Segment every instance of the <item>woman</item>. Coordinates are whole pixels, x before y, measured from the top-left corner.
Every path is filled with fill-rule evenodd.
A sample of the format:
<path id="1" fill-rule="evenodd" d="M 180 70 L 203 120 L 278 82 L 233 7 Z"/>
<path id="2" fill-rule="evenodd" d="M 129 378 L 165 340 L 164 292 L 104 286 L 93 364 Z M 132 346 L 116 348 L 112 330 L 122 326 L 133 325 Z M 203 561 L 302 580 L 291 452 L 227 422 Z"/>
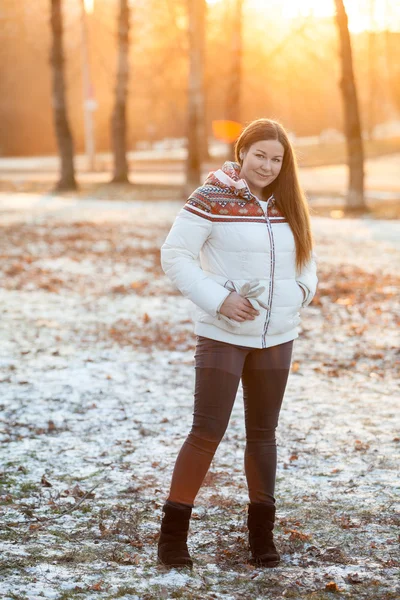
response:
<path id="1" fill-rule="evenodd" d="M 249 495 L 247 519 L 252 563 L 272 567 L 279 563 L 280 557 L 273 540 L 275 513 L 276 442 L 275 432 L 291 363 L 293 340 L 298 337 L 299 310 L 312 302 L 317 287 L 316 262 L 307 203 L 299 185 L 294 153 L 284 128 L 276 121 L 260 119 L 248 124 L 235 144 L 235 162 L 225 162 L 222 168 L 209 174 L 204 185 L 195 190 L 179 213 L 161 249 L 161 267 L 178 289 L 196 305 L 195 398 L 193 424 L 176 460 L 169 495 L 163 507 L 163 516 L 158 544 L 158 559 L 162 564 L 176 567 L 193 565 L 187 546 L 187 536 L 194 500 L 227 427 L 239 384 L 242 378 L 246 430 L 245 471 Z"/>

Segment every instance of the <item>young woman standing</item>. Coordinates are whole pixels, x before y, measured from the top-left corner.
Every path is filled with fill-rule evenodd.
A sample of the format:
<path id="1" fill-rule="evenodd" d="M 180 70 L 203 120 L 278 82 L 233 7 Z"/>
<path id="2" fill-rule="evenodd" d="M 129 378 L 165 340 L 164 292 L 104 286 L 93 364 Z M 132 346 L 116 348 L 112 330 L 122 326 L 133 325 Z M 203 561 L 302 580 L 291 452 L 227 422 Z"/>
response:
<path id="1" fill-rule="evenodd" d="M 163 270 L 179 290 L 196 305 L 195 332 L 196 336 L 194 410 L 192 427 L 176 459 L 169 495 L 163 507 L 163 516 L 158 544 L 158 559 L 161 564 L 178 567 L 194 565 L 186 546 L 189 523 L 196 496 L 227 427 L 239 385 L 242 379 L 246 429 L 245 470 L 249 496 L 247 520 L 251 562 L 270 567 L 278 565 L 280 557 L 273 540 L 275 513 L 275 483 L 277 458 L 275 432 L 291 364 L 293 342 L 298 336 L 299 310 L 312 302 L 317 287 L 316 262 L 307 203 L 298 181 L 295 156 L 286 132 L 280 124 L 269 119 L 259 119 L 249 124 L 238 138 L 235 148 L 235 162 L 225 162 L 221 169 L 209 174 L 203 186 L 195 190 L 179 213 L 161 249 L 161 262 Z"/>

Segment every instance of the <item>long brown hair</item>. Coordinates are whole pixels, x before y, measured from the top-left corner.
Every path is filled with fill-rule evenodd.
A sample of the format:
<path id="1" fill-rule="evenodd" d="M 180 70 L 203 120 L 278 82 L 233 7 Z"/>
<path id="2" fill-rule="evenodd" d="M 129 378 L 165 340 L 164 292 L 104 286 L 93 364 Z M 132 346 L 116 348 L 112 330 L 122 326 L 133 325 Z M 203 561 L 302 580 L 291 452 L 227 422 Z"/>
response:
<path id="1" fill-rule="evenodd" d="M 235 144 L 235 160 L 242 166 L 243 161 L 240 157 L 240 152 L 248 150 L 254 143 L 264 140 L 278 140 L 284 148 L 284 153 L 281 170 L 277 178 L 269 185 L 263 188 L 263 197 L 266 201 L 273 193 L 278 207 L 287 220 L 294 236 L 296 249 L 296 267 L 299 273 L 311 257 L 313 246 L 313 239 L 311 230 L 310 215 L 307 200 L 299 184 L 297 163 L 295 153 L 284 127 L 278 122 L 266 118 L 262 118 L 253 121 L 243 130 Z"/>

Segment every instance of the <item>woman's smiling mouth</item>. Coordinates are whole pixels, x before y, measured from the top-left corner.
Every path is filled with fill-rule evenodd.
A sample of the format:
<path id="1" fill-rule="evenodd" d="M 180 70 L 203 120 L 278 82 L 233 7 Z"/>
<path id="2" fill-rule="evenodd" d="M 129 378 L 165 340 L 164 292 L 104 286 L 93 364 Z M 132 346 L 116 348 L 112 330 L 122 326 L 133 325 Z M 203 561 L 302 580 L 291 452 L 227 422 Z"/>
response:
<path id="1" fill-rule="evenodd" d="M 272 176 L 272 174 L 268 175 L 263 174 L 256 172 L 256 174 L 263 178 L 268 178 Z"/>

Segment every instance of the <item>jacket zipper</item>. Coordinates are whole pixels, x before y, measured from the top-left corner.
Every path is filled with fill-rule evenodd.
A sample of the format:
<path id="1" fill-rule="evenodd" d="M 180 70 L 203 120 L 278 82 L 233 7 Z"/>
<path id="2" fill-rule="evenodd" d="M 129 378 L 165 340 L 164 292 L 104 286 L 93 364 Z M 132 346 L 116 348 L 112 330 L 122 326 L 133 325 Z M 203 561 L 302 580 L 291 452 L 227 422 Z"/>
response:
<path id="1" fill-rule="evenodd" d="M 270 263 L 270 275 L 269 286 L 268 307 L 262 338 L 262 347 L 265 348 L 266 346 L 266 337 L 270 320 L 273 291 L 273 284 L 275 265 L 275 253 L 274 238 L 271 223 L 268 217 L 268 205 L 270 198 L 267 201 L 267 205 L 265 211 L 265 220 L 267 227 L 269 236 L 271 253 L 270 254 L 271 258 Z"/>
<path id="2" fill-rule="evenodd" d="M 268 307 L 266 317 L 264 324 L 263 333 L 261 337 L 262 348 L 266 348 L 266 337 L 270 320 L 271 312 L 271 308 L 273 292 L 273 279 L 275 267 L 275 255 L 274 238 L 271 223 L 268 217 L 268 210 L 269 202 L 272 196 L 268 197 L 267 204 L 265 211 L 263 209 L 261 205 L 256 196 L 253 195 L 250 190 L 246 181 L 244 180 L 247 188 L 251 196 L 252 196 L 263 211 L 268 231 L 271 252 L 269 289 L 268 303 Z"/>

